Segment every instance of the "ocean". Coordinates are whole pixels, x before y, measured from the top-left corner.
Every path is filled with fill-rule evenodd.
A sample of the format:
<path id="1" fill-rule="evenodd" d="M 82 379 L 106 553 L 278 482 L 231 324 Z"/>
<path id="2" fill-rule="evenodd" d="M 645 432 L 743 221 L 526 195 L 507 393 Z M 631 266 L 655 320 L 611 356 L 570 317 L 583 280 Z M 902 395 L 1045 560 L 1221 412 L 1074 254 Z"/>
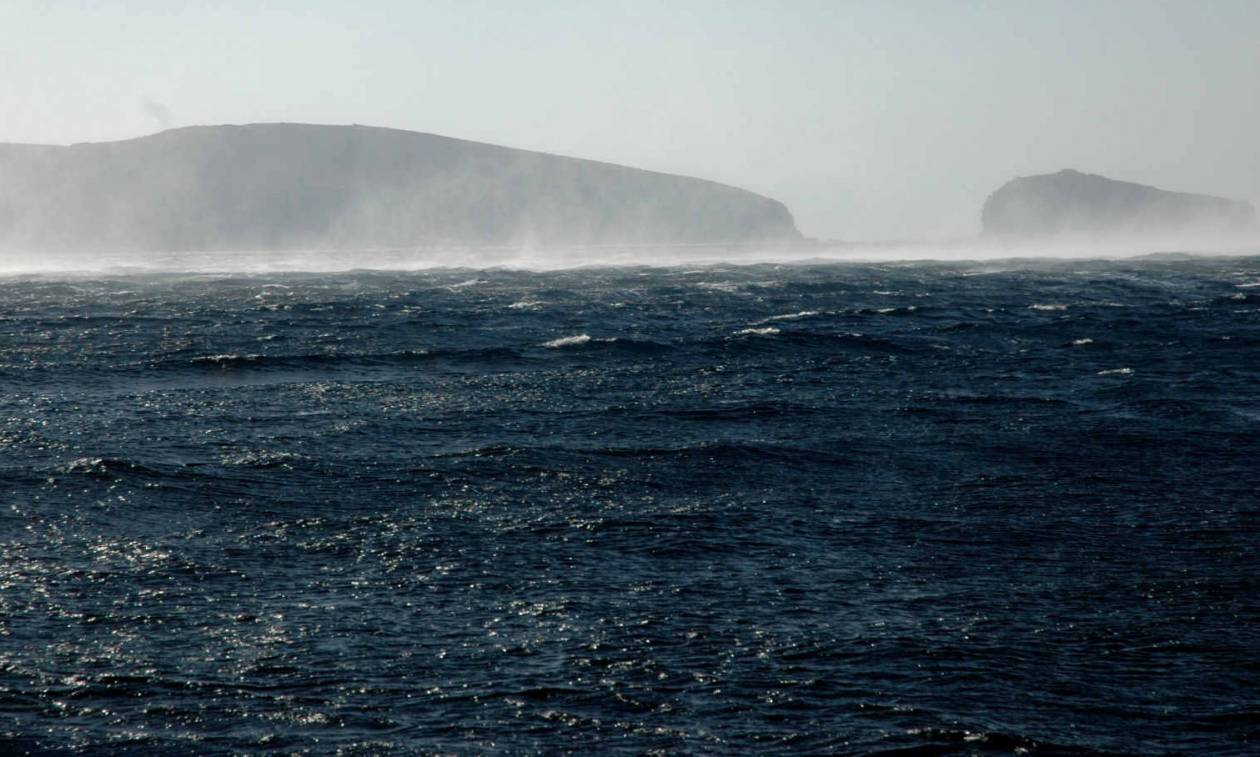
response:
<path id="1" fill-rule="evenodd" d="M 1256 754 L 1260 732 L 1260 257 L 1164 257 L 1123 260 L 843 263 L 344 272 L 27 274 L 0 276 L 0 752 L 36 754 L 339 753 L 559 754 Z"/>

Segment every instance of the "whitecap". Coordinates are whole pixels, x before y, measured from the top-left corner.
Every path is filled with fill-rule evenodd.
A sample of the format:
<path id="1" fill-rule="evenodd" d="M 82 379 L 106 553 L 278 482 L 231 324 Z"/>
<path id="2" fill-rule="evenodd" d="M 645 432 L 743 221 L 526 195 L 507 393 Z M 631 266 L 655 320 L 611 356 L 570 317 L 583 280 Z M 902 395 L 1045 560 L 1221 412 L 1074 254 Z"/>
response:
<path id="1" fill-rule="evenodd" d="M 734 332 L 736 336 L 770 336 L 780 334 L 780 329 L 773 327 L 763 327 L 761 328 L 746 328 Z"/>
<path id="2" fill-rule="evenodd" d="M 561 348 L 585 344 L 591 341 L 591 337 L 586 333 L 577 335 L 559 338 L 545 342 L 542 346 L 548 348 Z"/>
<path id="3" fill-rule="evenodd" d="M 695 285 L 699 288 L 730 293 L 735 293 L 740 291 L 742 285 L 731 282 L 699 282 Z"/>
<path id="4" fill-rule="evenodd" d="M 196 364 L 211 363 L 215 364 L 257 360 L 260 356 L 256 354 L 248 354 L 244 355 L 235 353 L 227 353 L 205 356 L 197 356 L 192 358 L 191 362 Z"/>
<path id="5" fill-rule="evenodd" d="M 777 321 L 788 321 L 801 319 L 818 315 L 820 311 L 812 310 L 805 310 L 800 312 L 771 316 L 756 322 L 762 324 Z"/>
<path id="6" fill-rule="evenodd" d="M 293 462 L 305 459 L 300 455 L 288 452 L 265 450 L 246 451 L 230 455 L 224 455 L 221 459 L 221 463 L 226 466 L 237 466 L 262 468 L 279 467 L 289 468 Z"/>
<path id="7" fill-rule="evenodd" d="M 59 471 L 65 473 L 102 473 L 106 470 L 107 462 L 104 458 L 96 457 L 95 458 L 84 457 L 69 462 L 59 468 Z"/>
<path id="8" fill-rule="evenodd" d="M 1062 311 L 1066 310 L 1068 306 L 1064 304 L 1053 303 L 1043 304 L 1037 303 L 1029 306 L 1029 309 L 1041 311 Z"/>
<path id="9" fill-rule="evenodd" d="M 1091 338 L 1086 337 L 1084 338 L 1079 338 L 1072 341 L 1071 344 L 1077 346 L 1091 344 L 1095 341 Z"/>
<path id="10" fill-rule="evenodd" d="M 545 304 L 542 300 L 521 300 L 510 304 L 507 308 L 516 310 L 539 309 Z"/>
<path id="11" fill-rule="evenodd" d="M 1124 367 L 1126 368 L 1108 369 L 1098 371 L 1097 375 L 1103 376 L 1104 375 L 1131 375 L 1135 372 L 1132 368 Z"/>

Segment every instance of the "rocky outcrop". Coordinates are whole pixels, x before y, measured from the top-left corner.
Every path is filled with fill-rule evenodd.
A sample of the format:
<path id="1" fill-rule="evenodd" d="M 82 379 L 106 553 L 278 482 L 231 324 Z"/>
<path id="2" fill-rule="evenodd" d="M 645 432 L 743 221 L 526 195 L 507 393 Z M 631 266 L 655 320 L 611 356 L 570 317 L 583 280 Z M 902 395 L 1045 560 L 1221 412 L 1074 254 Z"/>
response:
<path id="1" fill-rule="evenodd" d="M 982 210 L 982 225 L 985 236 L 1011 239 L 1057 237 L 1180 237 L 1237 235 L 1256 231 L 1256 211 L 1248 202 L 1210 196 L 1167 191 L 1152 187 L 1064 169 L 1058 173 L 1017 178 L 1007 183 L 989 196 Z"/>
<path id="2" fill-rule="evenodd" d="M 744 190 L 709 181 L 414 132 L 358 126 L 257 124 L 181 128 L 127 141 L 66 146 L 0 145 L 0 247 L 33 250 L 233 250 L 398 248 L 419 245 L 566 245 L 794 241 L 801 238 L 784 204 Z"/>

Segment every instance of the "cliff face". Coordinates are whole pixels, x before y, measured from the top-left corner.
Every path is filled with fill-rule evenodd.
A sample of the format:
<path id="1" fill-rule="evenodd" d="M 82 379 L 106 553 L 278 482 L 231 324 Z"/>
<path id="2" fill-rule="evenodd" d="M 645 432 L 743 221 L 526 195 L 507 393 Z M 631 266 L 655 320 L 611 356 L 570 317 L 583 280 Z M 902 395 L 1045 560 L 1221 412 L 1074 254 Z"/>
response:
<path id="1" fill-rule="evenodd" d="M 261 250 L 310 248 L 354 249 L 435 244 L 459 245 L 740 242 L 800 239 L 789 211 L 778 201 L 714 182 L 419 133 L 371 127 L 259 124 L 182 128 L 132 140 L 67 146 L 0 145 L 0 247 L 34 250 Z"/>
<path id="2" fill-rule="evenodd" d="M 1204 195 L 1178 193 L 1066 169 L 1057 173 L 1018 178 L 1007 183 L 989 196 L 982 210 L 982 225 L 985 236 L 1012 238 L 1067 236 L 1132 237 L 1178 235 L 1228 236 L 1256 230 L 1256 212 L 1249 203 Z"/>

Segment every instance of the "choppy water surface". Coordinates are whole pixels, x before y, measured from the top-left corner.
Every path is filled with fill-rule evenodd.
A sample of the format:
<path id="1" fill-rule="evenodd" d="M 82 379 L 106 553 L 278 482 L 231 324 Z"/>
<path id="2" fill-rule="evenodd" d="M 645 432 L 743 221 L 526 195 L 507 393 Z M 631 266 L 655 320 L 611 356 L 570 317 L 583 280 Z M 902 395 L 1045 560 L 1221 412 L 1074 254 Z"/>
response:
<path id="1" fill-rule="evenodd" d="M 1250 753 L 1260 740 L 1260 258 L 1184 261 L 763 266 L 569 271 L 33 277 L 0 278 L 0 736 L 4 750 L 158 753 L 238 750 L 701 753 Z"/>

